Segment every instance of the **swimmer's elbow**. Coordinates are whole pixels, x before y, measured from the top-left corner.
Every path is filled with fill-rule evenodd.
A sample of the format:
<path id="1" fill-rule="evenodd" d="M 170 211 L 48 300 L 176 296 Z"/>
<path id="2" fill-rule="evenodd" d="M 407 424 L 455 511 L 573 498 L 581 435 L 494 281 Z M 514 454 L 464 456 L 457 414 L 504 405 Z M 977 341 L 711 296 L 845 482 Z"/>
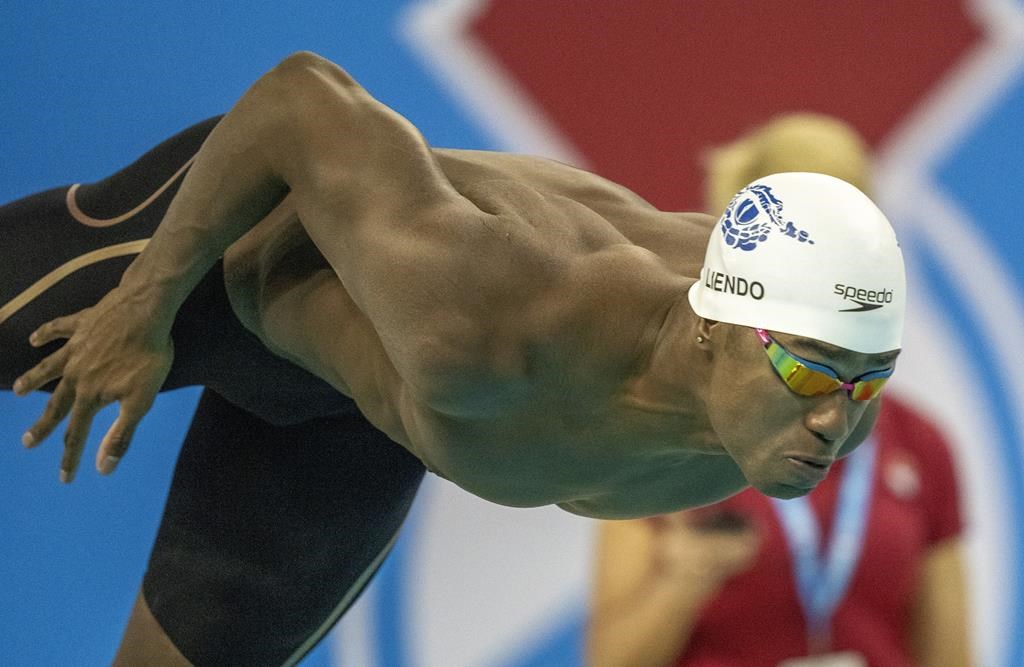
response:
<path id="1" fill-rule="evenodd" d="M 310 160 L 317 161 L 327 136 L 353 134 L 349 130 L 358 124 L 357 111 L 370 96 L 341 68 L 313 52 L 303 51 L 288 56 L 257 80 L 220 123 L 214 132 L 227 136 L 231 132 L 234 155 L 250 145 L 258 148 L 244 154 L 248 162 L 264 160 L 280 176 L 304 174 L 306 165 Z M 338 125 L 337 131 L 328 133 Z"/>
<path id="2" fill-rule="evenodd" d="M 285 134 L 293 151 L 317 139 L 312 133 L 321 133 L 324 120 L 345 123 L 347 116 L 351 116 L 354 109 L 372 100 L 368 93 L 344 70 L 334 63 L 312 52 L 300 51 L 287 56 L 259 80 L 254 88 L 261 91 L 267 106 L 277 110 L 284 124 L 274 131 Z"/>
<path id="3" fill-rule="evenodd" d="M 376 99 L 339 66 L 311 52 L 298 52 L 287 57 L 264 77 L 263 87 L 273 123 L 262 136 L 267 155 L 293 191 L 302 193 L 296 204 L 322 214 L 301 216 L 304 224 L 314 224 L 320 218 L 336 220 L 340 211 L 347 220 L 370 218 L 378 220 L 385 204 L 397 206 L 385 193 L 397 188 L 407 192 L 408 182 L 416 177 L 433 177 L 435 173 L 423 165 L 427 153 L 423 139 L 408 121 Z M 395 201 L 402 203 L 406 200 L 396 196 Z"/>
<path id="4" fill-rule="evenodd" d="M 298 90 L 312 86 L 328 84 L 343 89 L 349 88 L 356 89 L 361 89 L 358 83 L 344 70 L 340 66 L 317 54 L 309 51 L 298 51 L 284 58 L 267 74 L 267 78 L 272 78 Z"/>

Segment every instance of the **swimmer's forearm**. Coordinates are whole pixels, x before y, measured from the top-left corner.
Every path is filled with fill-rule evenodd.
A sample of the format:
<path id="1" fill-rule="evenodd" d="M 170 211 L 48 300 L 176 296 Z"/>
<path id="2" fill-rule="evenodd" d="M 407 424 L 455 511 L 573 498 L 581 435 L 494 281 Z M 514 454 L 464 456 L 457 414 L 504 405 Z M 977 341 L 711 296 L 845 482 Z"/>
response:
<path id="1" fill-rule="evenodd" d="M 122 283 L 147 297 L 155 317 L 167 317 L 169 322 L 187 296 L 224 251 L 274 209 L 288 193 L 301 154 L 296 145 L 302 140 L 300 124 L 302 112 L 315 113 L 316 109 L 301 109 L 302 97 L 295 89 L 308 82 L 301 80 L 314 55 L 296 53 L 257 81 L 213 130 L 203 145 L 159 227 L 147 247 L 125 273 Z"/>

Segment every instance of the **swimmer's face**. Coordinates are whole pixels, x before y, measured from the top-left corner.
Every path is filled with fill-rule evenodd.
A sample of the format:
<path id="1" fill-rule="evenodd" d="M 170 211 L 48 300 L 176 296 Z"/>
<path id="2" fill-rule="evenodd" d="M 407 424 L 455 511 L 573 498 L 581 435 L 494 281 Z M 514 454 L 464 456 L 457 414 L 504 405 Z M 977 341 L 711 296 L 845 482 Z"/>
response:
<path id="1" fill-rule="evenodd" d="M 722 444 L 752 486 L 768 496 L 790 498 L 806 494 L 821 481 L 834 461 L 853 449 L 844 445 L 873 401 L 853 401 L 844 389 L 817 396 L 803 396 L 793 392 L 776 373 L 757 335 L 748 327 L 717 323 L 712 327 L 725 334 L 723 343 L 716 346 L 710 386 L 709 417 Z M 793 355 L 830 368 L 845 381 L 894 366 L 898 351 L 875 354 L 858 353 L 811 339 L 773 332 L 772 337 Z M 713 337 L 722 338 L 722 333 L 714 332 Z"/>

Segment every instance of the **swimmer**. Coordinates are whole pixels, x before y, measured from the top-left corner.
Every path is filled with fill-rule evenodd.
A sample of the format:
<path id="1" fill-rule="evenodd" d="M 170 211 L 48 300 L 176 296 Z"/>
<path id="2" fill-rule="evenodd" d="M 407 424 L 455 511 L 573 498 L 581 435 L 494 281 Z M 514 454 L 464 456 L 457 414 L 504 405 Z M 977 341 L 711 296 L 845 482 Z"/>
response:
<path id="1" fill-rule="evenodd" d="M 969 618 L 958 488 L 953 457 L 939 429 L 887 390 L 871 441 L 835 467 L 815 490 L 799 501 L 780 504 L 749 489 L 711 507 L 647 519 L 602 522 L 598 539 L 586 645 L 588 667 L 731 665 L 905 665 L 959 667 L 970 665 Z M 708 211 L 722 211 L 738 189 L 762 176 L 781 171 L 826 172 L 869 192 L 871 177 L 870 150 L 856 130 L 838 118 L 802 112 L 781 115 L 708 154 L 705 193 Z M 856 488 L 866 482 L 867 494 Z"/>
<path id="2" fill-rule="evenodd" d="M 20 395 L 41 388 L 53 394 L 23 441 L 37 447 L 67 417 L 61 477 L 74 478 L 96 410 L 117 401 L 121 412 L 99 445 L 95 467 L 109 475 L 126 455 L 135 428 L 161 389 L 198 384 L 206 387 L 178 462 L 156 544 L 117 658 L 120 664 L 293 664 L 318 641 L 350 604 L 385 556 L 426 468 L 483 498 L 519 508 L 552 504 L 587 517 L 639 517 L 715 502 L 750 486 L 782 499 L 806 494 L 868 434 L 901 344 L 905 286 L 899 245 L 884 215 L 854 186 L 821 174 L 781 173 L 757 180 L 735 196 L 721 217 L 658 211 L 636 194 L 594 175 L 532 156 L 430 148 L 409 121 L 375 100 L 339 67 L 311 53 L 297 53 L 259 79 L 227 115 L 187 130 L 104 182 L 46 192 L 0 208 L 3 265 L 0 335 L 6 354 L 0 381 Z"/>

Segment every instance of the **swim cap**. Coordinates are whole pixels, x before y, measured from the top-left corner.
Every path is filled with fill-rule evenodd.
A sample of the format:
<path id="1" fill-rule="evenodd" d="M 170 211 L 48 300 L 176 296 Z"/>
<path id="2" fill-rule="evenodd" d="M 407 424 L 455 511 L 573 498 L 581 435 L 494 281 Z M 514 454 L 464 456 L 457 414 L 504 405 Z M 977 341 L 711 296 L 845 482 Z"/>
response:
<path id="1" fill-rule="evenodd" d="M 777 173 L 754 181 L 733 198 L 712 231 L 699 279 L 687 294 L 693 311 L 704 318 L 812 338 L 861 353 L 877 353 L 900 348 L 905 306 L 905 280 L 902 254 L 889 221 L 868 197 L 847 182 L 821 173 Z"/>

